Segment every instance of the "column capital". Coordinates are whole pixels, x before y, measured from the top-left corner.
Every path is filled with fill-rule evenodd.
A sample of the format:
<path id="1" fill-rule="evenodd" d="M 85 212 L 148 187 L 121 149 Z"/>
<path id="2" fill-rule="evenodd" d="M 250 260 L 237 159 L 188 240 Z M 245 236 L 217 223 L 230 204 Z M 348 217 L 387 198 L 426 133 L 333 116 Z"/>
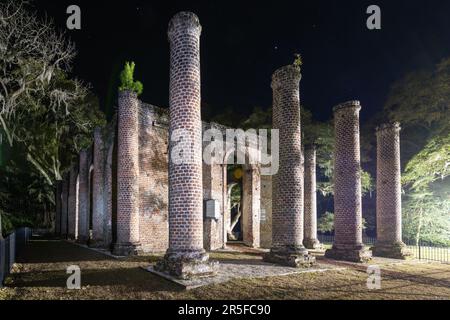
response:
<path id="1" fill-rule="evenodd" d="M 280 68 L 275 71 L 272 76 L 272 80 L 271 87 L 275 90 L 281 87 L 285 84 L 290 82 L 296 84 L 300 82 L 302 76 L 301 75 L 301 71 L 299 67 L 292 65 L 288 65 Z"/>
<path id="2" fill-rule="evenodd" d="M 352 109 L 356 112 L 358 112 L 361 108 L 361 106 L 360 101 L 356 100 L 352 100 L 336 105 L 333 109 L 334 114 L 335 113 L 339 113 L 346 110 L 351 109 Z"/>
<path id="3" fill-rule="evenodd" d="M 200 24 L 199 19 L 196 14 L 187 11 L 183 11 L 174 15 L 172 19 L 170 20 L 168 28 L 168 37 L 170 42 L 173 38 L 173 36 L 179 33 L 191 33 L 200 36 L 202 29 Z"/>
<path id="4" fill-rule="evenodd" d="M 393 122 L 389 123 L 385 123 L 380 125 L 376 127 L 376 133 L 377 135 L 386 133 L 391 132 L 400 132 L 401 128 L 401 127 L 399 122 Z"/>
<path id="5" fill-rule="evenodd" d="M 137 93 L 131 90 L 119 90 L 118 96 L 119 100 L 122 99 L 137 99 Z"/>

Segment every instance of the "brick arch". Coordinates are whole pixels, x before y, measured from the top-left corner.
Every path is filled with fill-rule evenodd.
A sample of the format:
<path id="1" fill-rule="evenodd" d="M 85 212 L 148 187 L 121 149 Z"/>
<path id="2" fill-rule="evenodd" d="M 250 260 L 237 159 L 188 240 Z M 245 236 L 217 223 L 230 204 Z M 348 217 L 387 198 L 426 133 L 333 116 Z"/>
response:
<path id="1" fill-rule="evenodd" d="M 260 164 L 247 164 L 242 165 L 243 175 L 241 181 L 241 186 L 242 190 L 241 197 L 242 209 L 241 223 L 242 239 L 245 245 L 252 247 L 260 247 L 260 215 L 261 183 Z M 224 183 L 224 191 L 223 195 L 224 203 L 224 208 L 223 212 L 225 224 L 224 229 L 224 242 L 228 241 L 226 236 L 231 226 L 231 210 L 229 207 L 229 197 L 227 184 L 228 178 L 227 165 L 229 158 L 233 155 L 234 157 L 234 148 L 227 148 L 223 160 L 222 180 Z M 248 147 L 245 151 L 246 162 L 250 157 Z"/>

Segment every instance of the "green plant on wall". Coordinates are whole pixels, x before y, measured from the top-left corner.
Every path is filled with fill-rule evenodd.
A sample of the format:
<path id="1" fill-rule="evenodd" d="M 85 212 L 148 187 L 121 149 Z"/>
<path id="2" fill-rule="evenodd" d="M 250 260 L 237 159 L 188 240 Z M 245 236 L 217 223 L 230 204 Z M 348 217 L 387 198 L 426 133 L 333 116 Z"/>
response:
<path id="1" fill-rule="evenodd" d="M 299 69 L 300 69 L 303 63 L 302 61 L 302 57 L 301 54 L 297 53 L 295 55 L 294 53 L 295 59 L 293 63 L 293 65 Z"/>
<path id="2" fill-rule="evenodd" d="M 134 81 L 134 77 L 135 63 L 133 62 L 126 62 L 124 68 L 121 73 L 120 76 L 121 84 L 119 88 L 120 91 L 125 91 L 127 90 L 135 92 L 138 95 L 142 94 L 143 90 L 143 84 L 139 81 Z"/>

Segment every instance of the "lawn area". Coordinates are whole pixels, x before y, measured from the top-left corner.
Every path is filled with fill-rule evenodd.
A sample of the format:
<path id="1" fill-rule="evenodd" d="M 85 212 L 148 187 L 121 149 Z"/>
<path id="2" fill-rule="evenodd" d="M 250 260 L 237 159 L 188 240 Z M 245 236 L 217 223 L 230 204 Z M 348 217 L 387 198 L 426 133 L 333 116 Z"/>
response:
<path id="1" fill-rule="evenodd" d="M 156 260 L 159 256 L 142 256 L 123 259 L 115 259 L 94 251 L 68 243 L 55 240 L 53 241 L 32 241 L 18 259 L 14 272 L 7 281 L 7 287 L 0 289 L 0 299 L 450 299 L 450 265 L 431 262 L 419 262 L 413 261 L 400 263 L 379 264 L 382 271 L 382 288 L 378 290 L 369 290 L 366 285 L 367 275 L 365 266 L 347 265 L 345 270 L 310 273 L 254 279 L 237 279 L 221 284 L 217 284 L 186 291 L 171 283 L 145 271 L 140 268 Z M 259 253 L 249 251 L 244 253 L 238 252 L 211 253 L 211 257 L 220 261 L 241 260 L 258 260 L 262 258 Z M 81 268 L 82 290 L 66 290 L 66 268 L 70 265 L 77 265 Z"/>

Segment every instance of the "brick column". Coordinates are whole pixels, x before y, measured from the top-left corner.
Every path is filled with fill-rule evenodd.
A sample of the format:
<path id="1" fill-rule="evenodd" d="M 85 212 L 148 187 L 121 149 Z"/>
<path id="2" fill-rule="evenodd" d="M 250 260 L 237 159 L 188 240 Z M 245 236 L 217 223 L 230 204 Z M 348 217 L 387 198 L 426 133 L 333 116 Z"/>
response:
<path id="1" fill-rule="evenodd" d="M 79 199 L 78 214 L 78 236 L 77 240 L 81 243 L 87 243 L 89 236 L 89 175 L 89 167 L 90 167 L 88 151 L 86 150 L 81 150 L 79 157 L 79 185 L 78 190 L 79 194 L 78 199 Z"/>
<path id="2" fill-rule="evenodd" d="M 55 200 L 55 234 L 60 236 L 61 232 L 61 227 L 62 207 L 62 187 L 63 181 L 59 180 L 57 182 L 56 180 Z"/>
<path id="3" fill-rule="evenodd" d="M 411 257 L 412 253 L 407 250 L 406 246 L 402 241 L 402 217 L 401 194 L 401 175 L 400 152 L 400 132 L 401 128 L 399 123 L 394 123 L 390 124 L 384 124 L 377 128 L 377 203 L 377 207 L 376 211 L 377 215 L 377 241 L 375 245 L 372 249 L 374 255 L 384 257 L 398 259 L 405 259 Z"/>
<path id="4" fill-rule="evenodd" d="M 326 250 L 326 257 L 339 260 L 344 260 L 358 262 L 364 262 L 370 260 L 371 256 L 371 252 L 365 249 L 362 239 L 362 219 L 361 196 L 360 140 L 359 119 L 359 112 L 361 108 L 359 101 L 350 101 L 339 105 L 334 108 L 335 133 L 334 167 L 334 184 L 335 236 L 332 249 Z"/>
<path id="5" fill-rule="evenodd" d="M 118 113 L 118 137 L 117 188 L 117 240 L 114 246 L 113 253 L 117 255 L 124 255 L 137 254 L 140 249 L 139 224 L 139 149 L 138 145 L 139 139 L 139 134 L 138 130 L 139 124 L 139 103 L 136 93 L 128 91 L 119 92 Z"/>
<path id="6" fill-rule="evenodd" d="M 256 165 L 244 165 L 243 167 L 244 173 L 242 179 L 243 196 L 242 203 L 242 209 L 243 214 L 241 219 L 242 223 L 243 240 L 244 244 L 250 247 L 259 248 L 260 246 L 260 219 L 261 197 L 261 180 L 260 167 Z"/>
<path id="7" fill-rule="evenodd" d="M 303 211 L 303 179 L 300 116 L 300 108 L 299 85 L 301 77 L 300 69 L 292 65 L 288 65 L 277 70 L 272 77 L 273 101 L 273 129 L 279 129 L 279 172 L 273 176 L 272 206 L 272 247 L 270 252 L 264 256 L 265 261 L 277 263 L 294 267 L 309 267 L 315 263 L 315 258 L 311 256 L 303 245 L 304 228 Z"/>
<path id="8" fill-rule="evenodd" d="M 304 244 L 307 249 L 321 250 L 323 247 L 317 239 L 317 199 L 316 176 L 316 149 L 314 145 L 305 145 L 305 159 L 304 168 L 305 172 L 304 191 L 304 210 L 305 218 L 304 231 L 305 233 Z"/>
<path id="9" fill-rule="evenodd" d="M 68 239 L 72 240 L 76 240 L 78 236 L 78 164 L 73 163 L 70 170 L 69 188 L 68 203 Z"/>
<path id="10" fill-rule="evenodd" d="M 104 185 L 105 183 L 105 149 L 104 151 L 105 145 L 102 130 L 99 126 L 94 129 L 93 163 L 94 168 L 93 175 L 93 181 L 91 182 L 93 185 L 93 201 L 92 205 L 93 207 L 92 211 L 93 217 L 92 219 L 93 223 L 92 240 L 90 245 L 96 247 L 104 247 L 108 246 L 106 232 L 106 198 Z"/>
<path id="11" fill-rule="evenodd" d="M 62 182 L 61 205 L 61 230 L 60 235 L 61 233 L 61 238 L 67 238 L 68 230 L 67 226 L 68 220 L 68 201 L 69 187 L 69 183 L 70 175 L 66 174 L 63 181 Z"/>
<path id="12" fill-rule="evenodd" d="M 209 257 L 203 247 L 203 208 L 202 185 L 202 130 L 200 108 L 200 41 L 201 27 L 198 17 L 190 12 L 180 12 L 173 17 L 169 24 L 168 35 L 170 46 L 170 93 L 169 102 L 170 106 L 169 153 L 169 248 L 164 258 L 156 265 L 156 269 L 183 279 L 214 274 L 216 264 L 209 262 Z M 174 163 L 176 155 L 175 148 L 183 150 L 183 163 Z M 183 131 L 181 142 L 174 141 L 174 132 L 179 130 Z"/>

